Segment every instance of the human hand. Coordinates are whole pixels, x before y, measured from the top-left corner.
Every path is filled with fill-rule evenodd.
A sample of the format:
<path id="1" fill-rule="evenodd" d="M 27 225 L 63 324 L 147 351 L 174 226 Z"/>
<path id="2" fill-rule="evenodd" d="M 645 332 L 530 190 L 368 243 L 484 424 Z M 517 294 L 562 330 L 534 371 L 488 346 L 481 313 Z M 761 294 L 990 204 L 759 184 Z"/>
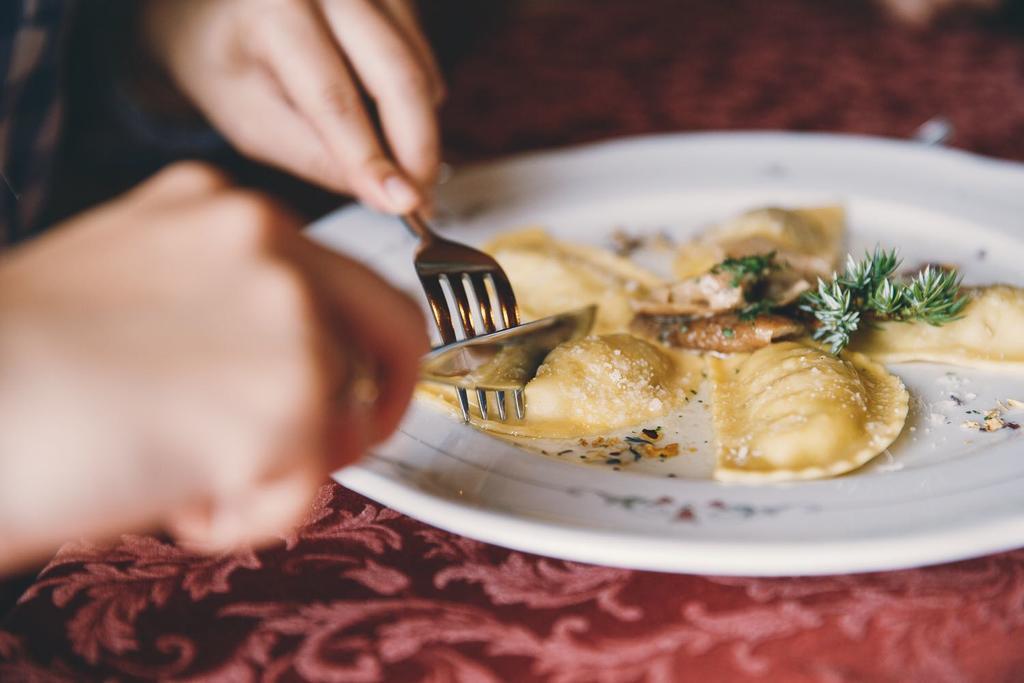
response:
<path id="1" fill-rule="evenodd" d="M 907 24 L 917 26 L 926 26 L 943 12 L 958 8 L 995 9 L 1002 0 L 879 0 L 882 7 L 897 19 Z"/>
<path id="2" fill-rule="evenodd" d="M 355 194 L 364 202 L 383 212 L 403 213 L 423 204 L 438 171 L 440 152 L 435 109 L 444 97 L 443 81 L 428 44 L 419 27 L 410 0 L 147 0 L 141 9 L 144 43 L 181 89 L 240 152 L 335 191 Z M 397 166 L 380 140 L 362 95 L 364 89 L 376 106 L 387 142 Z"/>
<path id="3" fill-rule="evenodd" d="M 328 471 L 355 460 L 366 446 L 390 434 L 406 407 L 427 342 L 423 318 L 413 302 L 356 262 L 320 247 L 299 234 L 297 220 L 263 197 L 231 188 L 223 177 L 204 166 L 188 164 L 166 171 L 120 199 L 85 214 L 0 258 L 0 568 L 43 554 L 71 536 L 107 534 L 164 522 L 186 540 L 208 547 L 223 547 L 279 533 L 298 520 Z M 380 371 L 376 403 L 355 400 L 350 390 L 358 362 Z"/>

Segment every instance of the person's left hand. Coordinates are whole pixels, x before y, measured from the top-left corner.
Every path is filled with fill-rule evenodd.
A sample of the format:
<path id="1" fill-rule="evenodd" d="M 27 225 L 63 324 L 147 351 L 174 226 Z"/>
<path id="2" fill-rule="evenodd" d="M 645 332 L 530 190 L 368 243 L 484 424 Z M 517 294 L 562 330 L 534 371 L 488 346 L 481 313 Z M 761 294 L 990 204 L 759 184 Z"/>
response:
<path id="1" fill-rule="evenodd" d="M 352 194 L 382 212 L 401 213 L 422 206 L 437 172 L 440 153 L 435 109 L 444 97 L 443 81 L 409 0 L 147 0 L 142 9 L 143 42 L 180 88 L 240 152 L 335 191 Z M 376 106 L 389 152 L 379 139 L 373 117 L 364 105 L 364 90 Z"/>

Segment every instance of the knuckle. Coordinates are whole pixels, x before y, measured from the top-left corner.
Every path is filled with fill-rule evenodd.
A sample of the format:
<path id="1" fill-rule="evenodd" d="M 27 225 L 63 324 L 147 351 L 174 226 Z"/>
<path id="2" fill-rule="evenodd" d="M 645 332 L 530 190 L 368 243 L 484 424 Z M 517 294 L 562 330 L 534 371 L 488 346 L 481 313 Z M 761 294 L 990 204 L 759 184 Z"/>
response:
<path id="1" fill-rule="evenodd" d="M 358 94 L 347 84 L 341 81 L 334 81 L 323 86 L 321 93 L 321 100 L 326 110 L 336 117 L 347 118 L 357 114 L 361 109 L 362 105 Z"/>
<path id="2" fill-rule="evenodd" d="M 191 160 L 177 162 L 169 166 L 165 173 L 176 177 L 190 180 L 197 184 L 203 183 L 212 186 L 222 185 L 226 182 L 225 174 L 213 166 L 204 162 Z"/>
<path id="3" fill-rule="evenodd" d="M 226 174 L 212 165 L 198 161 L 180 161 L 167 167 L 157 176 L 160 180 L 183 191 L 214 191 L 229 186 L 230 182 Z"/>
<path id="4" fill-rule="evenodd" d="M 285 222 L 283 213 L 271 199 L 257 193 L 247 192 L 236 192 L 218 200 L 218 207 L 223 217 L 222 224 L 217 228 L 228 243 L 239 248 L 265 249 L 279 235 Z"/>
<path id="5" fill-rule="evenodd" d="M 431 80 L 423 70 L 411 64 L 405 64 L 396 74 L 392 82 L 396 95 L 404 97 L 412 96 L 424 100 L 432 101 L 435 95 Z"/>

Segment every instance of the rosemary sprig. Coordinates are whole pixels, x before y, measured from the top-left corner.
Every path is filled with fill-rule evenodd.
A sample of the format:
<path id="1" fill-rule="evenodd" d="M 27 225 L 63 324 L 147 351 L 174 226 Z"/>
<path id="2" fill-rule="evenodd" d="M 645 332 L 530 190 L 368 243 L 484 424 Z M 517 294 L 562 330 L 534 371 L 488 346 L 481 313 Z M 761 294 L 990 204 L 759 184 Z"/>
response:
<path id="1" fill-rule="evenodd" d="M 892 317 L 898 314 L 905 304 L 905 288 L 889 279 L 885 279 L 875 287 L 869 296 L 867 303 L 868 308 L 885 317 Z"/>
<path id="2" fill-rule="evenodd" d="M 862 312 L 855 307 L 855 301 L 849 288 L 840 282 L 839 278 L 834 278 L 830 284 L 819 278 L 817 289 L 804 294 L 800 309 L 810 313 L 820 322 L 813 334 L 813 338 L 827 343 L 832 353 L 837 354 L 848 345 L 854 332 L 858 329 Z"/>
<path id="3" fill-rule="evenodd" d="M 903 296 L 905 304 L 898 313 L 903 319 L 924 321 L 932 325 L 939 326 L 959 318 L 962 311 L 967 302 L 966 298 L 959 295 L 962 278 L 958 273 L 928 266 L 910 281 L 905 287 Z"/>
<path id="4" fill-rule="evenodd" d="M 865 257 L 859 262 L 855 260 L 852 254 L 848 255 L 845 273 L 835 278 L 843 285 L 859 296 L 864 297 L 875 291 L 878 287 L 895 273 L 901 263 L 896 250 L 887 251 L 876 246 L 873 254 L 865 253 Z"/>
<path id="5" fill-rule="evenodd" d="M 961 277 L 958 273 L 927 267 L 906 283 L 893 277 L 900 264 L 897 252 L 876 248 L 874 253 L 866 253 L 861 262 L 849 257 L 843 274 L 835 274 L 829 284 L 819 278 L 817 289 L 802 296 L 800 309 L 811 314 L 819 323 L 813 338 L 829 343 L 832 354 L 837 354 L 850 343 L 851 337 L 865 319 L 903 321 L 919 321 L 938 326 L 958 319 L 968 300 L 960 294 Z"/>

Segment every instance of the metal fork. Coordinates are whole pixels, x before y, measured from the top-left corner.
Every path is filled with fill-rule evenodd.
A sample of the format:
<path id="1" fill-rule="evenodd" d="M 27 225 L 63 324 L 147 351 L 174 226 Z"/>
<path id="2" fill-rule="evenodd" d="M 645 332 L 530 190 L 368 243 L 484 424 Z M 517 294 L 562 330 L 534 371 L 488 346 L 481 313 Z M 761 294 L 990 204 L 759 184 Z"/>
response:
<path id="1" fill-rule="evenodd" d="M 401 216 L 406 227 L 420 239 L 414 264 L 443 343 L 448 344 L 458 339 L 448 298 L 445 292 L 446 285 L 454 301 L 464 338 L 476 337 L 478 322 L 482 324 L 483 332 L 488 333 L 519 325 L 519 313 L 513 289 L 501 266 L 490 256 L 478 250 L 438 236 L 417 212 Z M 456 388 L 457 397 L 464 422 L 470 420 L 470 405 L 466 388 Z M 507 421 L 506 391 L 495 391 L 495 403 L 499 420 Z M 521 420 L 525 415 L 525 403 L 523 390 L 512 391 L 516 417 Z M 489 418 L 488 396 L 485 390 L 477 389 L 477 401 L 481 417 L 484 421 Z M 495 301 L 500 312 L 500 329 L 494 311 Z M 471 300 L 475 301 L 479 317 L 475 320 Z"/>

